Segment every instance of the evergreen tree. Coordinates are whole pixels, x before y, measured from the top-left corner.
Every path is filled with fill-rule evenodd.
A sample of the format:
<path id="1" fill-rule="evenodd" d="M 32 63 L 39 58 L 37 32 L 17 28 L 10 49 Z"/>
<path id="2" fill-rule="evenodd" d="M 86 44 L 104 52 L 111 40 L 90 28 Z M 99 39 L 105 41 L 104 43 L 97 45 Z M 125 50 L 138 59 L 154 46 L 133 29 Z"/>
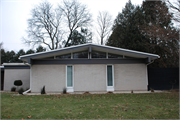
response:
<path id="1" fill-rule="evenodd" d="M 113 46 L 122 48 L 135 50 L 142 51 L 147 51 L 145 46 L 147 43 L 148 42 L 146 37 L 144 35 L 143 36 L 139 30 L 139 24 L 143 24 L 142 17 L 142 11 L 140 7 L 139 6 L 135 7 L 131 2 L 132 1 L 130 1 L 126 3 L 125 7 L 122 11 L 122 13 L 119 13 L 115 20 L 114 24 L 112 29 L 113 31 L 106 44 L 110 46 Z"/>
<path id="2" fill-rule="evenodd" d="M 25 51 L 22 49 L 21 48 L 15 56 L 14 55 L 14 60 L 16 60 L 12 62 L 21 63 L 24 61 L 20 60 L 19 61 L 19 57 L 23 55 L 25 55 Z"/>
<path id="3" fill-rule="evenodd" d="M 26 50 L 26 54 L 30 54 L 35 53 L 34 50 L 30 49 L 27 51 Z"/>
<path id="4" fill-rule="evenodd" d="M 6 57 L 6 53 L 4 49 L 1 49 L 1 64 L 6 63 L 8 63 L 5 61 L 7 61 Z"/>
<path id="5" fill-rule="evenodd" d="M 25 51 L 23 49 L 19 50 L 16 54 L 13 50 L 11 51 L 7 51 L 7 52 L 3 49 L 1 49 L 1 64 L 6 63 L 21 63 L 24 61 L 20 60 L 19 61 L 19 57 L 26 54 L 30 54 L 35 53 L 34 50 L 30 49 L 25 53 Z M 36 52 L 41 52 L 47 50 L 41 46 L 39 46 L 36 50 Z"/>
<path id="6" fill-rule="evenodd" d="M 43 48 L 40 44 L 38 48 L 36 48 L 36 53 L 46 51 L 46 48 Z"/>
<path id="7" fill-rule="evenodd" d="M 12 50 L 12 51 L 9 52 L 9 51 L 5 54 L 8 56 L 9 60 L 8 59 L 9 63 L 12 63 L 16 61 L 14 57 L 16 53 Z"/>
<path id="8" fill-rule="evenodd" d="M 74 30 L 72 34 L 70 40 L 72 41 L 68 43 L 67 46 L 77 45 L 87 43 L 92 40 L 92 33 L 88 31 L 88 29 L 81 28 L 81 32 L 79 32 L 76 30 Z"/>
<path id="9" fill-rule="evenodd" d="M 171 21 L 173 16 L 169 13 L 168 8 L 164 2 L 160 1 L 143 1 L 143 3 L 141 7 L 138 6 L 136 7 L 129 1 L 126 5 L 124 9 L 123 8 L 122 13 L 119 13 L 116 19 L 113 27 L 113 31 L 106 44 L 112 46 L 141 51 L 147 52 L 160 55 L 160 59 L 156 60 L 155 61 L 154 63 L 149 66 L 151 67 L 178 67 L 179 65 L 179 51 L 178 30 L 173 27 L 172 25 L 173 25 Z"/>
<path id="10" fill-rule="evenodd" d="M 6 63 L 10 63 L 15 62 L 15 57 L 14 59 L 15 53 L 12 49 L 12 51 L 7 51 L 7 52 L 3 49 L 1 49 L 1 64 Z"/>

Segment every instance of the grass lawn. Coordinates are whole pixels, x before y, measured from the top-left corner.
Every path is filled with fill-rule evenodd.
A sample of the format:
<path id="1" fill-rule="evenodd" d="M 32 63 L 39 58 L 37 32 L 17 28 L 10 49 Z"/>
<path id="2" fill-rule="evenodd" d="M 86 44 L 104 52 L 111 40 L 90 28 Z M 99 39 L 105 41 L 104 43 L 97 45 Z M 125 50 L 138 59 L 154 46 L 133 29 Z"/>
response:
<path id="1" fill-rule="evenodd" d="M 1 93 L 1 119 L 28 119 L 26 118 L 35 119 L 86 119 L 128 119 L 155 119 L 153 118 L 160 119 L 179 119 L 179 93 L 157 93 L 135 94 L 101 94 L 79 95 L 40 95 L 34 96 L 20 95 L 16 95 L 13 93 Z"/>

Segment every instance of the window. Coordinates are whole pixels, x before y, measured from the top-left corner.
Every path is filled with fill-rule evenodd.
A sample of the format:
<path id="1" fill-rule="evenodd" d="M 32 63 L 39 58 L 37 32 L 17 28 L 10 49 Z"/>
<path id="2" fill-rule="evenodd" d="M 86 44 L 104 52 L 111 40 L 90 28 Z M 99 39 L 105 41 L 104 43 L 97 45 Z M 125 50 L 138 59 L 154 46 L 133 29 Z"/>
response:
<path id="1" fill-rule="evenodd" d="M 83 51 L 81 52 L 73 53 L 73 58 L 88 58 L 88 51 Z"/>
<path id="2" fill-rule="evenodd" d="M 67 87 L 73 87 L 73 66 L 67 66 Z"/>
<path id="3" fill-rule="evenodd" d="M 107 86 L 113 86 L 113 66 L 111 65 L 107 65 Z"/>
<path id="4" fill-rule="evenodd" d="M 106 58 L 106 53 L 105 52 L 93 51 L 92 52 L 92 58 Z"/>
<path id="5" fill-rule="evenodd" d="M 71 52 L 70 54 L 66 54 L 58 56 L 56 56 L 56 59 L 71 59 Z"/>
<path id="6" fill-rule="evenodd" d="M 123 55 L 120 55 L 108 53 L 108 58 L 123 58 Z"/>

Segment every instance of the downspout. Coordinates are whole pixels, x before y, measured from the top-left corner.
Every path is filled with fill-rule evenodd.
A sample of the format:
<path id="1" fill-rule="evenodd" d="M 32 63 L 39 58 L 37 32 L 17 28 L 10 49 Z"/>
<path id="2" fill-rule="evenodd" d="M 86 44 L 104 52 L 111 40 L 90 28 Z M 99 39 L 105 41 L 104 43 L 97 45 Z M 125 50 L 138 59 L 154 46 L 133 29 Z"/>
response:
<path id="1" fill-rule="evenodd" d="M 31 91 L 31 64 L 25 63 L 24 61 L 24 64 L 30 66 L 30 89 L 27 90 L 23 92 L 23 95 L 29 93 L 27 92 Z"/>
<path id="2" fill-rule="evenodd" d="M 149 63 L 145 65 L 148 65 L 154 62 L 154 60 L 153 60 Z"/>

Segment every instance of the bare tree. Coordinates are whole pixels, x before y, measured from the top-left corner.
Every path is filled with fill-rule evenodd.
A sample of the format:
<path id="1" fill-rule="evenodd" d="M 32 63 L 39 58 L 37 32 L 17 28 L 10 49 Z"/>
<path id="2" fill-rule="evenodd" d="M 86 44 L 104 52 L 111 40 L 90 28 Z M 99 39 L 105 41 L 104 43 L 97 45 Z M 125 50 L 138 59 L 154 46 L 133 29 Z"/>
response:
<path id="1" fill-rule="evenodd" d="M 3 51 L 1 51 L 3 44 L 3 42 L 0 42 L 0 56 L 1 56 L 1 52 Z M 1 57 L 0 58 L 0 64 L 1 62 Z M 1 72 L 0 74 L 1 76 Z"/>
<path id="2" fill-rule="evenodd" d="M 0 49 L 2 49 L 3 43 L 4 42 L 0 42 Z"/>
<path id="3" fill-rule="evenodd" d="M 177 0 L 177 2 L 173 2 L 173 3 L 168 0 L 167 1 L 167 3 L 171 9 L 174 15 L 174 18 L 173 18 L 176 22 L 180 23 L 180 0 Z"/>
<path id="4" fill-rule="evenodd" d="M 49 49 L 54 50 L 52 49 L 56 49 L 59 47 L 61 40 L 63 36 L 63 32 L 60 27 L 62 14 L 61 15 L 61 11 L 52 8 L 52 4 L 51 4 L 48 2 L 44 2 L 42 3 L 41 3 L 37 6 L 31 11 L 32 17 L 31 19 L 28 19 L 28 28 L 27 32 L 28 34 L 27 38 L 23 37 L 24 42 L 29 44 L 33 46 L 43 44 L 47 45 Z"/>
<path id="5" fill-rule="evenodd" d="M 73 31 L 79 28 L 84 27 L 88 27 L 86 26 L 90 25 L 91 21 L 91 15 L 87 9 L 88 8 L 84 5 L 75 0 L 67 1 L 69 0 L 64 0 L 62 5 L 59 5 L 59 9 L 63 12 L 63 14 L 65 17 L 66 18 L 65 21 L 67 24 L 69 31 L 69 35 L 67 41 L 65 41 L 65 47 L 67 47 L 69 42 L 71 39 Z"/>
<path id="6" fill-rule="evenodd" d="M 110 32 L 111 30 L 112 22 L 112 18 L 110 14 L 106 11 L 102 11 L 104 12 L 99 12 L 98 16 L 97 17 L 97 21 L 98 27 L 97 32 L 100 38 L 101 44 L 102 46 L 103 44 L 104 38 L 106 38 Z"/>

